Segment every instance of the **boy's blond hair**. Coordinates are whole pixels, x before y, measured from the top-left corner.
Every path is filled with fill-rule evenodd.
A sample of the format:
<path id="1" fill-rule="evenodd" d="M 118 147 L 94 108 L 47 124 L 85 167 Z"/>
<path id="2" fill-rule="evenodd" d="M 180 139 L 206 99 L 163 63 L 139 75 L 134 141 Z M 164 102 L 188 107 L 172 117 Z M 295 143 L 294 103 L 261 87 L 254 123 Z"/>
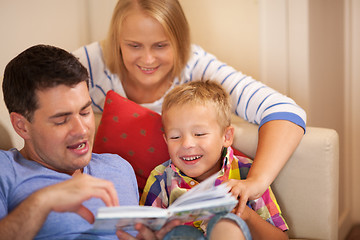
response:
<path id="1" fill-rule="evenodd" d="M 208 81 L 199 81 L 189 82 L 185 84 L 178 86 L 173 89 L 165 96 L 164 101 L 162 105 L 162 115 L 164 115 L 170 108 L 187 104 L 193 104 L 210 105 L 214 107 L 216 112 L 218 116 L 217 119 L 220 126 L 223 130 L 231 125 L 231 107 L 228 93 L 223 89 L 221 85 L 216 82 L 207 80 Z"/>

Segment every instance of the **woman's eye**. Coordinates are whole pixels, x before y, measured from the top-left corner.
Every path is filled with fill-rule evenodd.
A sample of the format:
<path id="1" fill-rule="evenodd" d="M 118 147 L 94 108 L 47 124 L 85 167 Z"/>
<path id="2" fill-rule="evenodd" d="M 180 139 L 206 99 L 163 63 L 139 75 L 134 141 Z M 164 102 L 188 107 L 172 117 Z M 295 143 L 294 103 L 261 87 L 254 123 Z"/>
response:
<path id="1" fill-rule="evenodd" d="M 127 45 L 133 48 L 139 48 L 140 45 L 138 44 L 129 44 Z"/>
<path id="2" fill-rule="evenodd" d="M 163 48 L 169 45 L 165 43 L 160 43 L 155 46 L 158 48 Z"/>

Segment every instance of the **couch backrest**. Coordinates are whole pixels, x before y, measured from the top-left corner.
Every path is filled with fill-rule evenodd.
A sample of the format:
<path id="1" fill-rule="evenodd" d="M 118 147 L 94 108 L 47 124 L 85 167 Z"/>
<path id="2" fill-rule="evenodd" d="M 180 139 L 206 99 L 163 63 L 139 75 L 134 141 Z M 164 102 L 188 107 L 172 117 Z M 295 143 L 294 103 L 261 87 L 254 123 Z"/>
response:
<path id="1" fill-rule="evenodd" d="M 338 191 L 339 183 L 339 137 L 335 130 L 323 128 L 307 127 L 307 131 L 298 147 L 272 185 L 274 193 L 282 210 L 284 216 L 289 226 L 289 237 L 299 239 L 338 239 L 338 199 L 339 195 Z M 241 151 L 253 158 L 256 150 L 258 126 L 250 124 L 236 117 L 232 119 L 235 127 L 235 140 L 234 145 Z"/>

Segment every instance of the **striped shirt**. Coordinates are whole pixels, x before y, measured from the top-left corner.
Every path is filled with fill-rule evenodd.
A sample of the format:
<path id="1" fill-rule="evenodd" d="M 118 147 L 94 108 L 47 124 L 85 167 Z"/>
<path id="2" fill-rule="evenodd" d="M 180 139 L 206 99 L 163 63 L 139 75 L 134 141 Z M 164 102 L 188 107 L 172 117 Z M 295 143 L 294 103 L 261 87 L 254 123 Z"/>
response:
<path id="1" fill-rule="evenodd" d="M 156 167 L 151 173 L 148 179 L 140 201 L 140 205 L 145 205 L 166 208 L 174 202 L 177 198 L 190 189 L 198 184 L 197 181 L 183 174 L 170 160 Z M 269 187 L 260 198 L 253 200 L 249 200 L 248 205 L 265 220 L 268 222 L 284 231 L 289 229 L 282 215 L 280 208 L 270 187 Z M 232 148 L 230 147 L 224 151 L 223 157 L 223 165 L 218 178 L 215 184 L 217 185 L 229 179 L 246 179 L 247 175 L 252 163 L 251 159 L 239 156 L 234 156 Z M 199 227 L 199 223 L 194 223 L 195 226 Z"/>
<path id="2" fill-rule="evenodd" d="M 183 70 L 180 78 L 175 78 L 172 85 L 166 93 L 176 86 L 190 81 L 203 80 L 211 80 L 219 82 L 230 95 L 232 109 L 235 114 L 248 121 L 261 126 L 265 123 L 272 120 L 288 120 L 300 126 L 305 130 L 306 120 L 306 112 L 292 100 L 260 82 L 238 71 L 224 63 L 218 60 L 211 54 L 203 50 L 200 46 L 192 45 L 192 54 L 186 66 Z M 106 93 L 111 89 L 126 98 L 126 94 L 118 75 L 111 73 L 105 65 L 102 53 L 102 49 L 97 41 L 72 52 L 89 71 L 90 79 L 89 90 L 93 106 L 94 112 L 102 112 L 103 110 Z M 152 103 L 140 104 L 160 114 L 164 96 Z"/>

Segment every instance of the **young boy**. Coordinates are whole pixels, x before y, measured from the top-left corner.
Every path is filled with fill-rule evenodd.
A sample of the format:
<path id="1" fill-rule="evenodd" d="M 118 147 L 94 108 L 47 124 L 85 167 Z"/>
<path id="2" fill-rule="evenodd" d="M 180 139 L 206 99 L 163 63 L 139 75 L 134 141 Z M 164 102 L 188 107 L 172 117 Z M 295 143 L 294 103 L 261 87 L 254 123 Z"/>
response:
<path id="1" fill-rule="evenodd" d="M 231 125 L 231 109 L 228 95 L 219 84 L 211 81 L 195 81 L 175 88 L 165 97 L 162 109 L 162 119 L 165 133 L 164 137 L 167 144 L 171 159 L 163 164 L 156 167 L 149 177 L 139 204 L 166 208 L 182 194 L 213 174 L 220 171 L 219 182 L 226 182 L 231 188 L 232 194 L 239 198 L 238 189 L 241 185 L 241 179 L 245 179 L 251 165 L 251 160 L 243 157 L 234 157 L 232 147 L 234 133 L 234 129 Z M 200 226 L 211 239 L 239 239 L 243 236 L 233 232 L 240 228 L 246 239 L 274 239 L 288 239 L 287 235 L 284 231 L 289 230 L 283 218 L 279 207 L 270 188 L 259 199 L 248 201 L 251 207 L 246 207 L 240 217 L 231 213 L 221 217 L 221 221 L 211 220 L 207 226 L 203 222 Z M 192 224 L 196 226 L 197 222 Z M 247 229 L 250 229 L 250 235 Z"/>

